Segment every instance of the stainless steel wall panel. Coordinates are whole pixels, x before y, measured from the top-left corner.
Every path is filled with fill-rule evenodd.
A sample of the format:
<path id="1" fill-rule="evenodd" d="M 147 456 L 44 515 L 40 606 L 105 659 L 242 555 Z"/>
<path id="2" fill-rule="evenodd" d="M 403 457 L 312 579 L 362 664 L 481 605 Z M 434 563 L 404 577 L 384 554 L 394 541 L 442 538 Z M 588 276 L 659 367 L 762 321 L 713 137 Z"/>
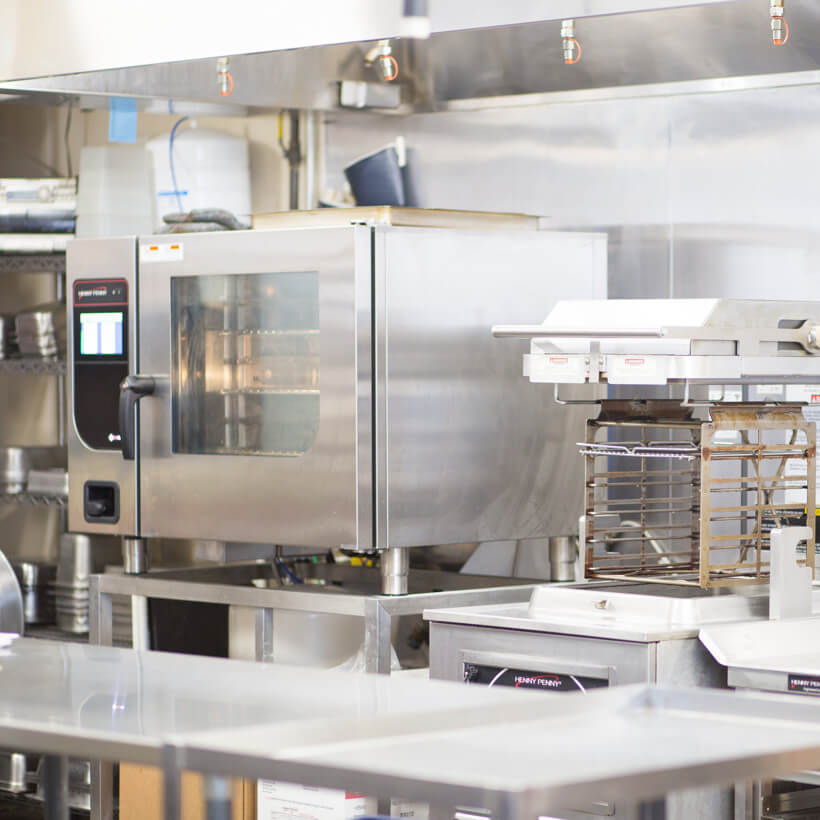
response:
<path id="1" fill-rule="evenodd" d="M 361 153 L 382 146 L 401 133 L 409 143 L 423 206 L 499 209 L 546 215 L 552 228 L 607 231 L 609 238 L 609 294 L 613 297 L 728 297 L 817 299 L 820 286 L 820 169 L 815 150 L 820 140 L 820 86 L 801 86 L 536 105 L 480 111 L 419 114 L 400 119 L 372 114 L 334 114 L 327 122 L 327 184 L 342 187 L 341 169 Z M 804 4 L 789 7 L 799 14 L 807 10 Z"/>
<path id="2" fill-rule="evenodd" d="M 637 99 L 580 104 L 441 114 L 420 114 L 400 119 L 372 114 L 337 114 L 326 121 L 326 186 L 341 190 L 345 184 L 342 169 L 364 153 L 378 149 L 401 133 L 407 138 L 422 206 L 520 212 L 546 216 L 544 226 L 609 232 L 609 293 L 621 297 L 640 295 L 662 297 L 669 294 L 669 170 L 670 164 L 669 99 Z"/>
<path id="3" fill-rule="evenodd" d="M 668 223 L 669 189 L 669 101 L 654 99 L 453 113 L 419 114 L 400 119 L 372 114 L 335 114 L 329 118 L 326 132 L 327 186 L 340 189 L 344 186 L 343 168 L 361 155 L 380 148 L 400 133 L 407 138 L 422 206 L 522 213 L 546 216 L 545 225 L 550 228 L 664 224 Z"/>

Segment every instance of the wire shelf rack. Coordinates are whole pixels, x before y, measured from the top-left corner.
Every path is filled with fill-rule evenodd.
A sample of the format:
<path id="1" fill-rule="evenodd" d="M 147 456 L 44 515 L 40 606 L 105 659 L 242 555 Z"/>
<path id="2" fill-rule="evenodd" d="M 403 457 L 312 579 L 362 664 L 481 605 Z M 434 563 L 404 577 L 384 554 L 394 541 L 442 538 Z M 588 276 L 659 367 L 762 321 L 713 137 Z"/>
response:
<path id="1" fill-rule="evenodd" d="M 0 274 L 37 273 L 66 273 L 66 256 L 64 252 L 55 253 L 34 253 L 30 254 L 18 253 L 0 253 Z"/>
<path id="2" fill-rule="evenodd" d="M 47 507 L 65 507 L 67 503 L 67 498 L 65 497 L 36 494 L 22 492 L 20 493 L 0 493 L 0 503 Z"/>
<path id="3" fill-rule="evenodd" d="M 60 375 L 66 373 L 66 364 L 64 359 L 26 357 L 16 357 L 14 358 L 0 359 L 0 372 L 40 374 L 49 374 Z"/>

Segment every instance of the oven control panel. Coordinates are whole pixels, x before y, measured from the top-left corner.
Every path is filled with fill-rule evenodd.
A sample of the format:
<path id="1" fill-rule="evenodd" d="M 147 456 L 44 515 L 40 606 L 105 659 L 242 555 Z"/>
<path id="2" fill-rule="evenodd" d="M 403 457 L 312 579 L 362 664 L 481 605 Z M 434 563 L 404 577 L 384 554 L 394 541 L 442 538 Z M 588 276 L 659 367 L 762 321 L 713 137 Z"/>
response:
<path id="1" fill-rule="evenodd" d="M 126 279 L 89 279 L 74 281 L 72 296 L 73 318 L 73 411 L 76 430 L 86 446 L 98 450 L 120 450 L 121 444 L 118 414 L 120 385 L 129 370 L 128 325 L 129 289 Z"/>
<path id="2" fill-rule="evenodd" d="M 552 692 L 586 691 L 590 689 L 608 687 L 609 683 L 608 679 L 604 678 L 555 672 L 536 671 L 474 663 L 465 663 L 462 668 L 465 683 L 492 686 L 498 686 L 538 690 Z"/>

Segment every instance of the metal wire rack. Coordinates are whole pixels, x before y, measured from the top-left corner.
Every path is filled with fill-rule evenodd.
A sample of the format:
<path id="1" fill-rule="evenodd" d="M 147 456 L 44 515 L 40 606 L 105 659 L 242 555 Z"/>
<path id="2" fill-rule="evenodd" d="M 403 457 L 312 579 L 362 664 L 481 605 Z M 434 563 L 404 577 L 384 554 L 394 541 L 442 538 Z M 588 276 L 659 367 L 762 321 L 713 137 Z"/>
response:
<path id="1" fill-rule="evenodd" d="M 5 504 L 15 504 L 35 506 L 42 506 L 65 507 L 67 503 L 67 498 L 60 496 L 45 495 L 24 492 L 20 493 L 0 493 L 0 503 Z"/>
<path id="2" fill-rule="evenodd" d="M 43 273 L 66 273 L 66 252 L 56 252 L 54 253 L 34 253 L 30 254 L 0 253 L 0 274 Z"/>
<path id="3" fill-rule="evenodd" d="M 605 408 L 600 417 L 587 423 L 587 437 L 581 448 L 586 460 L 584 537 L 587 578 L 628 579 L 695 585 L 706 588 L 762 582 L 769 574 L 769 534 L 772 528 L 792 523 L 805 523 L 815 532 L 815 430 L 798 407 L 772 407 L 737 405 L 712 408 L 708 422 L 681 416 L 679 404 L 659 402 L 661 415 L 640 416 L 640 408 L 619 406 L 615 413 Z M 814 537 L 806 548 L 806 562 L 814 569 Z"/>
<path id="4" fill-rule="evenodd" d="M 48 358 L 22 357 L 0 359 L 0 372 L 30 373 L 33 374 L 53 374 L 57 375 L 64 374 L 66 370 L 66 364 L 64 360 Z"/>

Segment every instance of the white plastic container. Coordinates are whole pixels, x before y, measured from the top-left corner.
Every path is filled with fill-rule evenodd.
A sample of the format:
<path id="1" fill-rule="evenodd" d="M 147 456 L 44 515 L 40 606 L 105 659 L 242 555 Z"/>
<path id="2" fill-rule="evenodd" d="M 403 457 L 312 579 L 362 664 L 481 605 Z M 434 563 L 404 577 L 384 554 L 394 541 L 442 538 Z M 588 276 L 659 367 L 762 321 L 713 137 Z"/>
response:
<path id="1" fill-rule="evenodd" d="M 247 139 L 211 130 L 198 128 L 186 122 L 179 127 L 174 138 L 174 162 L 177 187 L 175 191 L 171 174 L 169 147 L 170 134 L 157 137 L 147 143 L 146 148 L 153 159 L 153 168 L 155 196 L 156 230 L 163 227 L 162 215 L 169 213 L 184 212 L 201 208 L 216 208 L 228 210 L 244 221 L 250 221 L 251 207 L 249 148 Z"/>
<path id="2" fill-rule="evenodd" d="M 77 202 L 77 237 L 112 236 L 151 232 L 154 224 L 153 170 L 150 155 L 138 146 L 122 145 L 84 147 L 81 152 Z"/>

